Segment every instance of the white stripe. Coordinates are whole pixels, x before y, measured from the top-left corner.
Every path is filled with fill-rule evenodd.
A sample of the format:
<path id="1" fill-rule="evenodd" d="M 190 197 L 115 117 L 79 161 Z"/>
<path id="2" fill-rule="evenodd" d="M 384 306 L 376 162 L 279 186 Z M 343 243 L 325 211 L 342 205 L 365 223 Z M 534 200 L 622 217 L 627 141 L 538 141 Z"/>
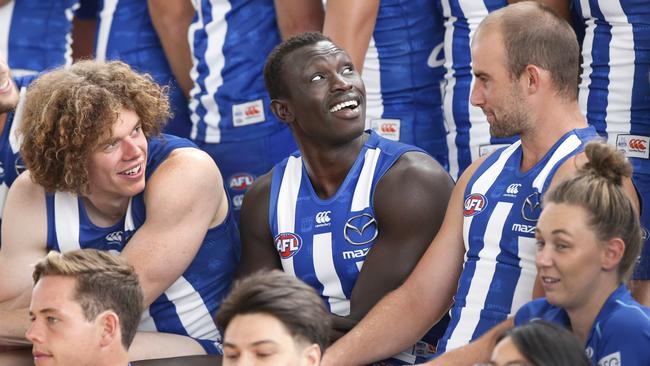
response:
<path id="1" fill-rule="evenodd" d="M 208 309 L 205 305 L 200 295 L 188 281 L 182 275 L 165 291 L 165 295 L 174 305 L 178 316 L 186 332 L 193 338 L 208 339 L 216 341 L 221 340 L 221 336 L 216 326 Z"/>
<path id="2" fill-rule="evenodd" d="M 445 59 L 444 65 L 446 70 L 444 87 L 443 92 L 443 109 L 445 120 L 445 125 L 447 132 L 447 140 L 450 174 L 455 181 L 458 178 L 459 170 L 456 142 L 457 130 L 453 113 L 453 92 L 456 82 L 454 71 L 452 67 L 454 63 L 453 54 L 453 25 L 457 18 L 451 16 L 451 12 L 449 0 L 442 0 L 441 2 L 443 9 L 443 15 L 445 19 L 444 47 Z"/>
<path id="3" fill-rule="evenodd" d="M 343 291 L 341 283 L 335 268 L 332 250 L 332 235 L 330 231 L 325 233 L 317 234 L 313 236 L 313 263 L 316 276 L 319 281 L 323 286 L 322 295 L 327 297 L 330 307 L 332 313 L 342 316 L 347 316 L 350 312 L 350 304 Z"/>
<path id="4" fill-rule="evenodd" d="M 196 112 L 198 105 L 198 101 L 195 97 L 200 91 L 200 87 L 197 82 L 198 76 L 197 65 L 198 67 L 198 60 L 195 54 L 194 35 L 197 30 L 203 27 L 203 20 L 201 4 L 201 0 L 192 0 L 192 4 L 194 7 L 197 20 L 188 27 L 188 35 L 187 33 L 188 43 L 190 48 L 193 66 L 190 71 L 190 76 L 193 82 L 193 86 L 190 92 L 190 98 L 188 106 L 190 110 L 190 119 L 192 123 L 192 127 L 190 136 L 195 139 L 198 132 L 197 126 L 200 119 Z"/>
<path id="5" fill-rule="evenodd" d="M 586 26 L 584 39 L 582 45 L 582 57 L 583 57 L 581 81 L 579 88 L 579 105 L 584 116 L 587 116 L 587 110 L 589 94 L 589 86 L 591 83 L 591 77 L 593 70 L 591 67 L 593 60 L 592 52 L 594 39 L 595 24 L 595 20 L 591 15 L 591 13 L 589 1 L 584 0 L 580 0 L 581 11 L 585 20 Z"/>
<path id="6" fill-rule="evenodd" d="M 129 201 L 127 208 L 125 219 L 124 230 L 127 231 L 135 231 L 135 227 L 134 222 L 132 211 L 132 198 L 130 198 Z"/>
<path id="7" fill-rule="evenodd" d="M 81 249 L 79 241 L 79 233 L 80 229 L 78 200 L 76 195 L 68 192 L 57 192 L 54 197 L 55 223 L 56 234 L 61 254 L 67 252 L 74 250 Z"/>
<path id="8" fill-rule="evenodd" d="M 513 299 L 510 312 L 512 314 L 519 310 L 520 307 L 532 300 L 535 279 L 537 272 L 535 264 L 536 248 L 536 242 L 534 238 L 523 237 L 519 236 L 518 239 L 518 257 L 521 259 L 519 264 L 521 271 L 513 296 Z"/>
<path id="9" fill-rule="evenodd" d="M 9 42 L 10 33 L 13 11 L 15 3 L 14 1 L 10 1 L 10 2 L 0 8 L 0 55 L 9 65 L 9 57 L 10 55 L 8 46 Z"/>
<path id="10" fill-rule="evenodd" d="M 67 20 L 70 24 L 70 31 L 66 34 L 65 39 L 66 40 L 64 58 L 64 65 L 69 66 L 73 63 L 72 52 L 72 41 L 73 43 L 72 34 L 72 24 L 74 16 L 74 12 L 80 7 L 80 3 L 76 1 L 73 5 L 65 9 L 65 15 Z"/>
<path id="11" fill-rule="evenodd" d="M 381 154 L 381 150 L 378 148 L 373 149 L 369 149 L 365 152 L 364 163 L 359 176 L 352 199 L 351 210 L 353 212 L 361 211 L 370 206 L 373 179 L 378 160 Z"/>
<path id="12" fill-rule="evenodd" d="M 23 137 L 18 135 L 17 131 L 22 124 L 22 115 L 24 111 L 24 106 L 25 96 L 27 91 L 27 87 L 21 87 L 19 94 L 19 101 L 16 107 L 9 134 L 9 142 L 11 149 L 14 154 L 18 153 L 22 144 Z"/>
<path id="13" fill-rule="evenodd" d="M 117 6 L 118 0 L 104 0 L 104 6 L 100 13 L 100 25 L 98 31 L 95 54 L 95 59 L 98 61 L 106 61 L 106 56 L 108 41 L 112 25 L 113 17 Z"/>
<path id="14" fill-rule="evenodd" d="M 278 196 L 276 215 L 277 219 L 278 233 L 294 233 L 295 227 L 295 214 L 298 194 L 300 189 L 302 174 L 302 159 L 291 155 L 288 160 L 282 180 Z M 293 257 L 280 259 L 284 270 L 284 271 L 295 276 L 295 272 L 293 264 Z"/>
<path id="15" fill-rule="evenodd" d="M 140 322 L 138 326 L 138 331 L 146 331 L 153 332 L 157 331 L 157 328 L 153 319 L 150 314 L 149 309 L 150 308 L 148 308 L 144 310 L 140 320 Z"/>
<path id="16" fill-rule="evenodd" d="M 381 80 L 380 61 L 377 49 L 375 44 L 374 37 L 371 37 L 370 42 L 365 57 L 362 75 L 366 91 L 366 128 L 371 128 L 371 120 L 376 119 L 382 119 L 384 111 L 383 100 L 381 89 Z"/>
<path id="17" fill-rule="evenodd" d="M 565 139 L 561 144 L 554 152 L 552 156 L 534 180 L 532 185 L 534 189 L 541 193 L 544 186 L 551 171 L 557 164 L 560 160 L 564 158 L 571 153 L 581 145 L 581 140 L 574 134 Z"/>
<path id="18" fill-rule="evenodd" d="M 6 201 L 7 194 L 9 188 L 5 182 L 0 183 L 0 217 L 1 219 L 2 215 Z"/>
<path id="19" fill-rule="evenodd" d="M 484 307 L 485 303 L 496 268 L 497 263 L 496 258 L 500 252 L 500 243 L 504 225 L 508 217 L 513 204 L 508 202 L 498 202 L 488 222 L 483 239 L 484 245 L 477 255 L 481 259 L 476 262 L 476 267 L 466 298 L 466 303 L 465 307 L 461 309 L 460 318 L 449 339 L 446 347 L 447 351 L 468 344 L 477 325 L 481 317 L 481 311 Z"/>

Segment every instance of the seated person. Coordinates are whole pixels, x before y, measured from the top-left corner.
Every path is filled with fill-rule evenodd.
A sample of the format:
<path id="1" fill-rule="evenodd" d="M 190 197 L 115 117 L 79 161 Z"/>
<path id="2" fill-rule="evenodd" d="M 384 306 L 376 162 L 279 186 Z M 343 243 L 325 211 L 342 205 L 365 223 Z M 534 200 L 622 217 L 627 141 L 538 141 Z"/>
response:
<path id="1" fill-rule="evenodd" d="M 504 329 L 525 324 L 534 319 L 541 319 L 566 326 L 578 337 L 593 365 L 645 365 L 650 358 L 650 309 L 635 302 L 625 284 L 641 251 L 642 239 L 638 213 L 622 188 L 623 177 L 629 177 L 632 172 L 631 165 L 620 152 L 603 143 L 588 143 L 585 150 L 588 161 L 576 176 L 559 183 L 546 194 L 543 209 L 536 227 L 537 254 L 536 265 L 546 297 L 531 301 L 520 308 L 514 317 L 504 321 L 473 343 L 445 354 L 433 361 L 432 365 L 464 365 L 487 358 L 496 338 Z"/>
<path id="2" fill-rule="evenodd" d="M 29 312 L 31 324 L 26 333 L 27 339 L 33 343 L 32 352 L 35 366 L 50 365 L 73 366 L 91 365 L 98 366 L 126 366 L 128 362 L 128 349 L 135 336 L 142 311 L 143 294 L 133 267 L 123 258 L 104 251 L 89 249 L 77 250 L 62 254 L 53 251 L 37 263 L 33 273 L 34 285 Z"/>
<path id="3" fill-rule="evenodd" d="M 280 271 L 275 270 L 270 272 L 262 271 L 254 274 L 236 283 L 233 290 L 224 301 L 216 317 L 217 323 L 224 334 L 224 351 L 223 366 L 248 365 L 293 365 L 308 366 L 319 365 L 321 356 L 329 342 L 330 322 L 327 311 L 321 299 L 312 288 L 294 277 Z"/>
<path id="4" fill-rule="evenodd" d="M 265 65 L 265 77 L 273 112 L 291 128 L 300 150 L 274 167 L 271 172 L 259 178 L 245 195 L 241 218 L 242 260 L 238 275 L 247 274 L 262 268 L 278 268 L 301 279 L 318 291 L 334 319 L 335 338 L 346 332 L 359 321 L 378 300 L 401 284 L 415 266 L 441 225 L 453 185 L 451 178 L 433 158 L 418 148 L 386 139 L 373 132 L 364 132 L 366 100 L 364 84 L 348 53 L 319 33 L 303 33 L 287 40 L 274 49 Z M 409 364 L 416 362 L 416 353 L 425 354 L 434 348 L 438 337 L 444 332 L 447 323 L 441 322 L 422 343 L 395 357 Z"/>
<path id="5" fill-rule="evenodd" d="M 538 366 L 589 366 L 590 364 L 581 345 L 574 334 L 562 327 L 554 324 L 539 320 L 509 330 L 503 333 L 498 340 L 489 362 L 479 366 L 498 366 L 515 365 Z"/>
<path id="6" fill-rule="evenodd" d="M 29 170 L 19 176 L 10 189 L 4 212 L 0 261 L 0 340 L 14 340 L 23 335 L 28 323 L 27 307 L 31 285 L 29 275 L 31 265 L 51 250 L 63 252 L 81 248 L 91 248 L 120 253 L 135 269 L 143 288 L 145 312 L 130 351 L 131 360 L 220 353 L 221 337 L 212 316 L 229 289 L 239 256 L 239 240 L 219 171 L 211 158 L 187 140 L 158 133 L 170 114 L 165 91 L 148 76 L 135 73 L 128 65 L 117 61 L 104 63 L 85 61 L 45 74 L 32 83 L 25 98 L 19 135 L 23 141 L 20 152 Z"/>

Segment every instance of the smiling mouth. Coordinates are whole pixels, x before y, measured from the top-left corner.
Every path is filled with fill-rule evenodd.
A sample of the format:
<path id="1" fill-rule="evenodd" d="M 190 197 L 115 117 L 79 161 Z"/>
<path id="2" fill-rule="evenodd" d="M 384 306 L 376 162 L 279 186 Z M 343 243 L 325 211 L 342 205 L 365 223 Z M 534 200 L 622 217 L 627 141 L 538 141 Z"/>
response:
<path id="1" fill-rule="evenodd" d="M 123 171 L 118 174 L 130 176 L 140 173 L 140 172 L 142 168 L 142 164 L 138 164 L 138 165 L 128 170 Z"/>
<path id="2" fill-rule="evenodd" d="M 345 108 L 351 109 L 355 109 L 359 106 L 359 102 L 356 100 L 349 100 L 336 104 L 329 109 L 329 112 L 333 113 L 341 110 Z"/>
<path id="3" fill-rule="evenodd" d="M 560 280 L 559 279 L 550 277 L 542 276 L 541 279 L 543 284 L 554 284 L 560 282 Z"/>

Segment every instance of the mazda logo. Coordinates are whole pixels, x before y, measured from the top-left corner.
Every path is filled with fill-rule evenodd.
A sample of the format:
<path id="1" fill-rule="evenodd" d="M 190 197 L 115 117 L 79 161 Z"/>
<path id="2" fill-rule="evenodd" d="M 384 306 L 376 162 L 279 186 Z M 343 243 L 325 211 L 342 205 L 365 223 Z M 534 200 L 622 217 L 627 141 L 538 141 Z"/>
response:
<path id="1" fill-rule="evenodd" d="M 348 219 L 344 227 L 344 237 L 349 244 L 356 245 L 364 245 L 373 241 L 378 236 L 378 230 L 375 218 L 370 213 L 362 213 Z M 372 234 L 369 230 L 373 230 Z"/>

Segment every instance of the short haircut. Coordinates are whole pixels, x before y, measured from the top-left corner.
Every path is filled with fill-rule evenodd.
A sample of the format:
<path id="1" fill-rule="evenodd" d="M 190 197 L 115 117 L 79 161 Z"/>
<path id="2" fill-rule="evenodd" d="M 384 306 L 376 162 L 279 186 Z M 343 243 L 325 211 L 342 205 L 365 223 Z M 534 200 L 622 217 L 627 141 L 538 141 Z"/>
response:
<path id="1" fill-rule="evenodd" d="M 590 142 L 585 148 L 585 153 L 589 161 L 578 171 L 576 175 L 560 183 L 548 191 L 544 198 L 544 203 L 569 204 L 584 208 L 588 214 L 586 222 L 599 240 L 604 241 L 614 238 L 621 238 L 625 244 L 625 250 L 618 269 L 619 279 L 624 282 L 630 275 L 643 244 L 642 233 L 638 214 L 628 196 L 622 189 L 622 177 L 630 177 L 632 173 L 632 167 L 623 154 L 604 142 Z"/>
<path id="2" fill-rule="evenodd" d="M 549 72 L 558 95 L 570 100 L 577 100 L 577 95 L 579 75 L 580 49 L 575 32 L 569 23 L 548 7 L 535 1 L 525 1 L 504 7 L 488 15 L 482 22 L 478 29 L 488 28 L 494 25 L 499 29 L 503 38 L 508 71 L 512 79 L 518 78 L 528 65 L 535 65 Z"/>
<path id="3" fill-rule="evenodd" d="M 135 270 L 124 258 L 106 251 L 101 251 L 93 249 L 84 249 L 67 252 L 63 254 L 52 251 L 36 264 L 33 276 L 35 285 L 42 278 L 48 276 L 62 276 L 74 278 L 76 282 L 74 300 L 79 303 L 83 311 L 84 316 L 87 321 L 93 321 L 101 313 L 108 310 L 114 311 L 119 318 L 122 337 L 121 341 L 125 348 L 128 349 L 136 333 L 143 308 L 143 294 Z"/>
<path id="4" fill-rule="evenodd" d="M 499 337 L 498 342 L 503 339 L 509 337 L 519 352 L 535 366 L 589 366 L 591 363 L 585 354 L 583 347 L 577 337 L 568 330 L 560 326 L 541 320 L 536 320 L 526 324 L 506 331 Z"/>
<path id="5" fill-rule="evenodd" d="M 312 45 L 322 41 L 327 41 L 332 42 L 330 38 L 318 32 L 305 32 L 294 36 L 286 40 L 274 48 L 267 58 L 264 68 L 264 77 L 266 88 L 271 99 L 275 99 L 290 96 L 289 91 L 284 82 L 283 71 L 284 73 L 284 62 L 287 56 L 294 51 L 306 46 Z"/>
<path id="6" fill-rule="evenodd" d="M 283 324 L 295 340 L 310 344 L 317 343 L 323 353 L 329 342 L 330 321 L 329 313 L 325 307 L 323 301 L 310 286 L 293 276 L 278 270 L 271 271 L 261 271 L 237 282 L 231 292 L 222 303 L 216 317 L 216 321 L 223 333 L 235 316 L 249 314 L 267 314 L 277 319 Z"/>
<path id="7" fill-rule="evenodd" d="M 121 108 L 133 111 L 139 118 L 145 136 L 158 135 L 170 115 L 166 89 L 156 84 L 150 76 L 136 73 L 125 63 L 118 61 L 105 62 L 81 61 L 68 68 L 61 68 L 44 74 L 31 84 L 25 98 L 21 127 L 19 131 L 23 138 L 20 152 L 33 181 L 42 186 L 49 192 L 66 191 L 78 194 L 89 193 L 88 161 L 91 154 L 102 140 L 109 136 Z"/>

